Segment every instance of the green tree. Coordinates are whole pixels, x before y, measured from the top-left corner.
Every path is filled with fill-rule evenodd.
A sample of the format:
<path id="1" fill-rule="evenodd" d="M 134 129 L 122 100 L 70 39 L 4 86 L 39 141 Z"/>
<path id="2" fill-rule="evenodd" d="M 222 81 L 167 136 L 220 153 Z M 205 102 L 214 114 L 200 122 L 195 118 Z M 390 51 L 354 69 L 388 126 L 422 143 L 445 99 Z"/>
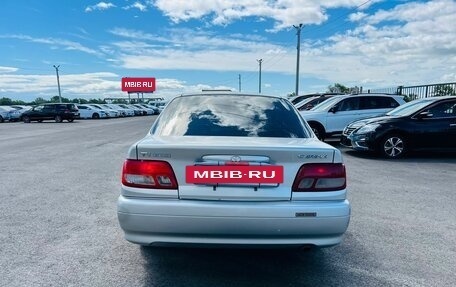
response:
<path id="1" fill-rule="evenodd" d="M 89 102 L 91 103 L 100 104 L 104 104 L 106 103 L 104 99 L 90 99 Z"/>
<path id="2" fill-rule="evenodd" d="M 30 103 L 33 105 L 37 105 L 42 104 L 48 102 L 44 99 L 45 98 L 39 97 L 37 98 L 33 101 Z"/>
<path id="3" fill-rule="evenodd" d="M 0 105 L 22 105 L 27 104 L 24 101 L 20 100 L 13 100 L 9 98 L 5 97 L 1 97 L 3 98 L 0 98 Z"/>
<path id="4" fill-rule="evenodd" d="M 51 96 L 50 102 L 55 103 L 59 103 L 60 101 L 60 100 L 59 96 L 53 96 L 52 98 Z M 62 103 L 67 103 L 71 102 L 70 99 L 63 97 L 61 97 L 62 101 Z"/>
<path id="5" fill-rule="evenodd" d="M 82 104 L 88 104 L 89 102 L 88 100 L 81 98 L 76 98 L 71 102 Z"/>
<path id="6" fill-rule="evenodd" d="M 336 83 L 332 86 L 328 86 L 328 88 L 327 92 L 332 93 L 349 93 L 351 89 L 339 83 Z"/>
<path id="7" fill-rule="evenodd" d="M 441 96 L 456 95 L 455 90 L 451 85 L 437 85 L 434 89 L 433 93 L 431 94 L 434 96 Z"/>
<path id="8" fill-rule="evenodd" d="M 10 105 L 12 104 L 12 100 L 9 98 L 3 97 L 1 98 L 0 99 L 0 105 Z"/>
<path id="9" fill-rule="evenodd" d="M 405 102 L 409 102 L 418 98 L 418 95 L 411 93 L 413 94 L 404 95 L 403 99 L 404 99 Z"/>

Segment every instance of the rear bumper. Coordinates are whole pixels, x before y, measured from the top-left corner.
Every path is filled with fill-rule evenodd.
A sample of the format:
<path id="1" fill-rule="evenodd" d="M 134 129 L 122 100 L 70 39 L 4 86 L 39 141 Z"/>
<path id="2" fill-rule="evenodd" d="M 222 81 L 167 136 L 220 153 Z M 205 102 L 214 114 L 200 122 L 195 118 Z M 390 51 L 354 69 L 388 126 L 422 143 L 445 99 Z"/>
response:
<path id="1" fill-rule="evenodd" d="M 350 205 L 347 200 L 331 202 L 306 201 L 272 202 L 237 202 L 184 200 L 166 199 L 139 199 L 120 196 L 118 200 L 118 217 L 120 225 L 124 232 L 126 240 L 137 244 L 146 245 L 168 243 L 185 244 L 262 245 L 301 245 L 330 246 L 340 243 L 348 226 L 350 217 Z"/>

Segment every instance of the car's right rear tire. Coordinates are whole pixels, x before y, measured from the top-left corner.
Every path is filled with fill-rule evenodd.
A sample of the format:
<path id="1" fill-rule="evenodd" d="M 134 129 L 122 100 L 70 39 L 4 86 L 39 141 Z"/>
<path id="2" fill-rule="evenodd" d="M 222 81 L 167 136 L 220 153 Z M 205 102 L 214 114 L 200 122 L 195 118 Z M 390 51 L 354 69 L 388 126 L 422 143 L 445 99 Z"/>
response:
<path id="1" fill-rule="evenodd" d="M 30 117 L 28 116 L 23 116 L 23 122 L 26 123 L 30 123 L 31 121 Z"/>
<path id="2" fill-rule="evenodd" d="M 61 116 L 60 115 L 56 115 L 55 118 L 54 117 L 56 123 L 61 123 L 63 120 Z"/>

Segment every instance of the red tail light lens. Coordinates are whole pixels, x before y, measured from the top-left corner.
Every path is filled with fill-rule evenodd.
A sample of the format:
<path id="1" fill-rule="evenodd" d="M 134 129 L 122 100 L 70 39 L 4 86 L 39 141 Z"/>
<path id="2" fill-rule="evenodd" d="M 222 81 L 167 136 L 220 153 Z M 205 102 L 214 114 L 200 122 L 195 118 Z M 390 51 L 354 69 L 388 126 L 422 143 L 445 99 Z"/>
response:
<path id="1" fill-rule="evenodd" d="M 346 175 L 345 166 L 341 163 L 318 163 L 314 164 L 304 164 L 299 170 L 292 187 L 292 192 L 308 192 L 331 191 L 341 190 L 346 188 Z"/>
<path id="2" fill-rule="evenodd" d="M 122 173 L 122 184 L 126 186 L 156 189 L 177 189 L 178 187 L 176 179 L 172 168 L 168 162 L 162 161 L 153 161 L 135 160 L 127 159 L 124 163 Z"/>

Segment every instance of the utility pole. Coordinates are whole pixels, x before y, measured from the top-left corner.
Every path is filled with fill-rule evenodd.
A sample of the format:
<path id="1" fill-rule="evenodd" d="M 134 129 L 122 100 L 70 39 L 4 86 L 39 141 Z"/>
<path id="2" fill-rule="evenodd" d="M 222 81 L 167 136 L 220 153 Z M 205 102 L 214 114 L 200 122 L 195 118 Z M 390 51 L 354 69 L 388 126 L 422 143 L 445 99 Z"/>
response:
<path id="1" fill-rule="evenodd" d="M 56 69 L 57 81 L 58 86 L 59 98 L 59 103 L 62 103 L 61 92 L 60 84 L 59 79 L 59 66 L 61 65 L 54 65 L 52 66 Z"/>
<path id="2" fill-rule="evenodd" d="M 240 93 L 241 91 L 241 74 L 238 75 L 239 85 L 239 89 L 238 89 Z"/>
<path id="3" fill-rule="evenodd" d="M 262 65 L 263 59 L 259 59 L 257 60 L 259 64 L 259 92 L 261 95 L 261 77 Z"/>
<path id="4" fill-rule="evenodd" d="M 299 84 L 299 72 L 300 54 L 300 44 L 301 32 L 303 25 L 302 23 L 297 26 L 293 25 L 293 26 L 297 31 L 297 55 L 296 74 L 296 83 L 295 96 L 298 96 Z"/>

